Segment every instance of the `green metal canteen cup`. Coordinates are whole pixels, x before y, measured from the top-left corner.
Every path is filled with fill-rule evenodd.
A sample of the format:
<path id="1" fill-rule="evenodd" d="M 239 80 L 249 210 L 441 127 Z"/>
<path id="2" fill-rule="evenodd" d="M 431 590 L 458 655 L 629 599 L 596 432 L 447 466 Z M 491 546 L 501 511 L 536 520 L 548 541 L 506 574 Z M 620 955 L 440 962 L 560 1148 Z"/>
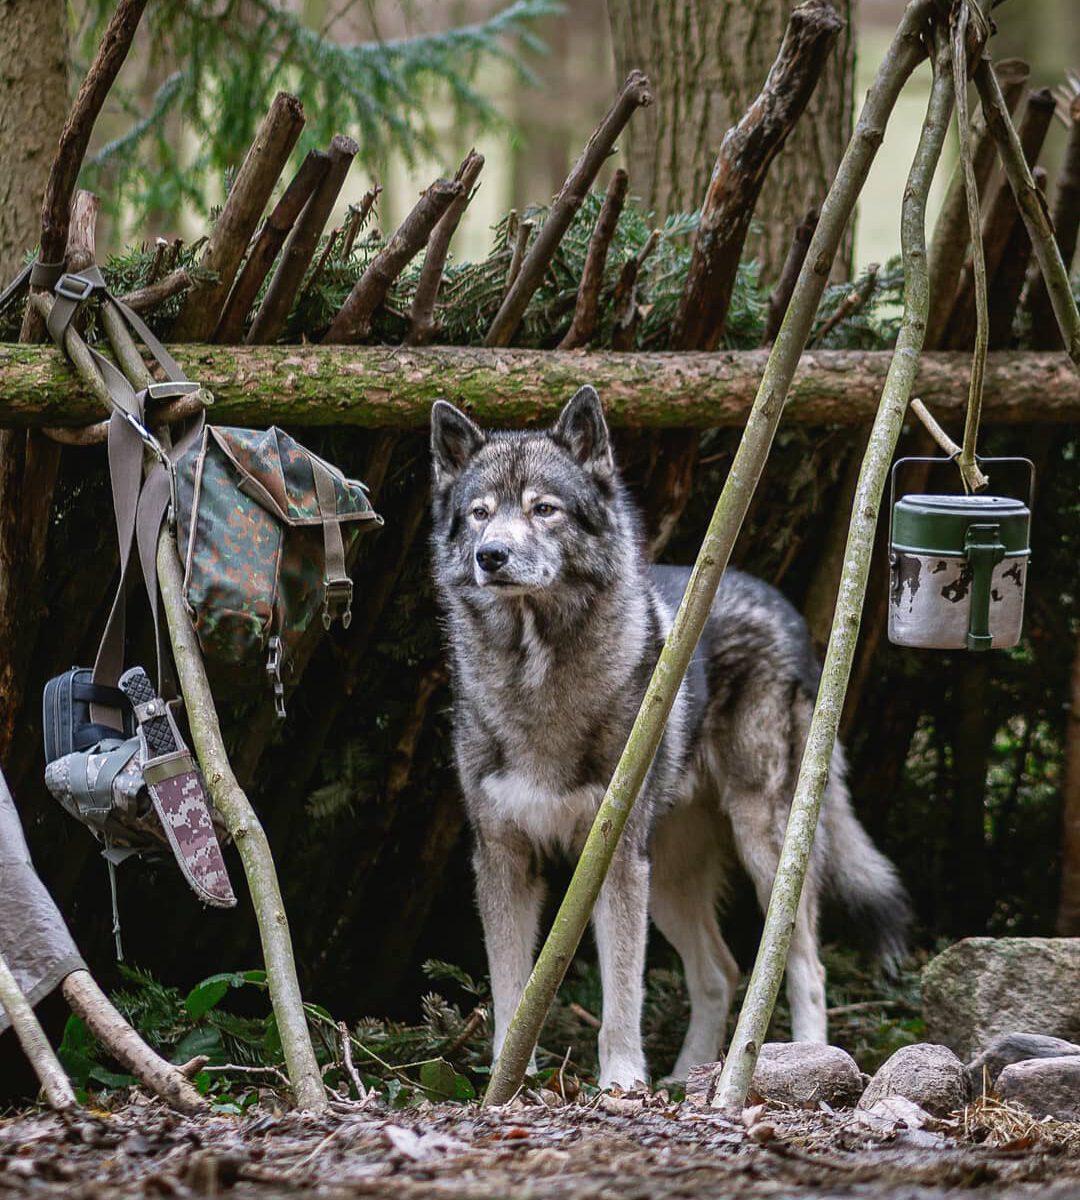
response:
<path id="1" fill-rule="evenodd" d="M 897 645 L 934 649 L 966 649 L 976 651 L 1007 648 L 1018 644 L 1021 632 L 1027 568 L 1030 556 L 1030 520 L 1034 481 L 1034 465 L 1026 458 L 979 459 L 980 465 L 1024 464 L 1029 472 L 1028 502 L 1002 495 L 908 494 L 895 501 L 897 470 L 911 462 L 949 463 L 951 459 L 905 458 L 894 463 L 891 489 L 889 640 Z"/>

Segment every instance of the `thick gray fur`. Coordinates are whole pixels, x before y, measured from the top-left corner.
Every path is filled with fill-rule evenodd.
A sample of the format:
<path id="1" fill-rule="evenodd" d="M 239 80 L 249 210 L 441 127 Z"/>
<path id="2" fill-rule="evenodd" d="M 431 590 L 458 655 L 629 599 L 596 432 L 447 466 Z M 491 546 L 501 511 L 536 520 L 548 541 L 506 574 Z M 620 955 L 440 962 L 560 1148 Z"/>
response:
<path id="1" fill-rule="evenodd" d="M 446 619 L 452 665 L 455 757 L 475 840 L 473 861 L 493 987 L 495 1056 L 532 967 L 543 895 L 542 859 L 550 853 L 578 854 L 616 764 L 689 576 L 688 569 L 649 566 L 638 516 L 618 475 L 598 396 L 590 386 L 576 392 L 551 431 L 484 432 L 450 404 L 437 401 L 432 412 L 434 573 Z M 604 994 L 599 1044 L 602 1086 L 646 1079 L 640 1028 L 648 914 L 684 960 L 692 1017 L 673 1075 L 684 1080 L 690 1066 L 717 1059 L 737 976 L 737 965 L 721 937 L 716 910 L 735 858 L 747 869 L 763 907 L 768 901 L 820 673 L 801 617 L 775 588 L 729 569 L 593 915 Z M 826 1041 L 824 974 L 817 949 L 818 904 L 827 886 L 874 919 L 886 959 L 901 955 L 909 905 L 894 868 L 874 847 L 849 806 L 842 749 L 837 746 L 786 971 L 794 1040 Z"/>

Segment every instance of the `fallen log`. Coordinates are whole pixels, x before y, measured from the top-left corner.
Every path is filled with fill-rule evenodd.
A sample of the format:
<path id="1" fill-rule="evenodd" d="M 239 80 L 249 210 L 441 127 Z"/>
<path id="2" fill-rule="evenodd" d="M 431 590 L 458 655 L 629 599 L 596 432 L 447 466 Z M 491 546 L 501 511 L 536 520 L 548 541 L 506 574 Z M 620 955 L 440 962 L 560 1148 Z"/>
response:
<path id="1" fill-rule="evenodd" d="M 480 422 L 504 426 L 555 418 L 562 402 L 585 380 L 598 389 L 613 425 L 650 428 L 742 426 L 769 356 L 767 351 L 656 353 L 569 352 L 452 347 L 220 346 L 189 344 L 171 348 L 185 371 L 214 393 L 213 421 L 225 424 L 281 424 L 291 427 L 421 428 L 427 424 L 431 402 L 440 396 L 465 407 Z M 51 347 L 0 343 L 0 426 L 78 425 L 100 419 L 100 403 L 76 377 L 58 351 Z M 803 354 L 791 390 L 785 420 L 805 425 L 855 425 L 872 419 L 888 367 L 889 351 L 819 350 Z M 998 352 L 988 356 L 983 420 L 1001 424 L 1076 421 L 1080 416 L 1080 379 L 1062 352 Z M 915 391 L 944 419 L 964 412 L 970 356 L 962 353 L 932 353 L 921 358 Z"/>

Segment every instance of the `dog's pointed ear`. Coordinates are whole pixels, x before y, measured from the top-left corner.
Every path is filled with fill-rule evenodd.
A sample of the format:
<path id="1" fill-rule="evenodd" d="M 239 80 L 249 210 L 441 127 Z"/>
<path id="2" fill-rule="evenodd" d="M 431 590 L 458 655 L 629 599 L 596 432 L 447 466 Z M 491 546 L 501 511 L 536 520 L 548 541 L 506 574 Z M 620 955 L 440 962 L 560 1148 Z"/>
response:
<path id="1" fill-rule="evenodd" d="M 431 409 L 431 448 L 435 482 L 437 486 L 444 486 L 453 481 L 476 452 L 484 445 L 486 439 L 482 430 L 463 413 L 446 401 L 437 400 Z"/>
<path id="2" fill-rule="evenodd" d="M 609 432 L 598 394 L 592 386 L 584 385 L 569 400 L 560 414 L 553 431 L 553 436 L 565 446 L 581 465 L 600 475 L 609 476 L 615 468 Z"/>

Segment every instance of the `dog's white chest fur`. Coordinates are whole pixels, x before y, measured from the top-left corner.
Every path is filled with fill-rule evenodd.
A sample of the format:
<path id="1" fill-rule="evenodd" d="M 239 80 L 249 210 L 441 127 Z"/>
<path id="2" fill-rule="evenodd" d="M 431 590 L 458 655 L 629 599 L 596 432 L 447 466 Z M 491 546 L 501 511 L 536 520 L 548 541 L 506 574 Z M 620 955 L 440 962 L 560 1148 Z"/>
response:
<path id="1" fill-rule="evenodd" d="M 585 834 L 594 818 L 602 796 L 602 788 L 591 786 L 568 791 L 552 788 L 529 771 L 501 771 L 486 777 L 481 786 L 497 817 L 521 830 L 535 844 L 548 848 L 573 848 Z"/>

